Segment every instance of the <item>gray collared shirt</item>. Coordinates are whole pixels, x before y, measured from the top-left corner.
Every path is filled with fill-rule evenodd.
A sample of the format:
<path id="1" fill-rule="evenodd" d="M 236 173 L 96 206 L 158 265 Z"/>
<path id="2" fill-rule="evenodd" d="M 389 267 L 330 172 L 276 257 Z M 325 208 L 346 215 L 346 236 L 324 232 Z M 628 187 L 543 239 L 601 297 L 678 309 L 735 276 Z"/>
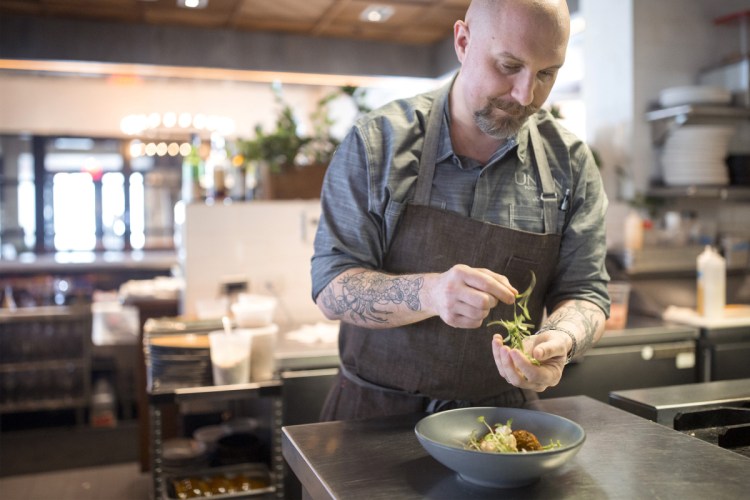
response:
<path id="1" fill-rule="evenodd" d="M 391 103 L 358 120 L 337 150 L 328 168 L 321 195 L 322 213 L 315 240 L 312 267 L 313 299 L 335 277 L 349 268 L 358 267 L 381 269 L 401 214 L 406 204 L 413 198 L 427 119 L 435 91 Z M 559 125 L 547 111 L 541 111 L 529 119 L 536 119 L 560 201 L 569 189 L 568 210 L 560 212 L 556 228 L 562 237 L 559 260 L 546 302 L 548 310 L 564 299 L 584 299 L 596 304 L 609 315 L 609 300 L 606 288 L 608 277 L 604 263 L 606 254 L 605 229 L 606 196 L 598 170 L 588 147 L 571 133 Z M 542 205 L 536 170 L 526 156 L 532 154 L 527 125 L 498 149 L 486 165 L 455 155 L 451 144 L 446 103 L 441 131 L 430 205 L 484 221 L 515 229 L 537 233 L 544 233 Z"/>

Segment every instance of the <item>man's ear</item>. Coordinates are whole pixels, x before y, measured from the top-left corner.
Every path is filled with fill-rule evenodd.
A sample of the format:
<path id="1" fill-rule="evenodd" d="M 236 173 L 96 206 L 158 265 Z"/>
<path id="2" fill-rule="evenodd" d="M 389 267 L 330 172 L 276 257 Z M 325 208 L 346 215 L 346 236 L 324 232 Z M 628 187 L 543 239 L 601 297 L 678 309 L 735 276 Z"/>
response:
<path id="1" fill-rule="evenodd" d="M 454 48 L 458 59 L 461 64 L 464 61 L 470 38 L 469 27 L 465 21 L 459 20 L 454 23 Z"/>

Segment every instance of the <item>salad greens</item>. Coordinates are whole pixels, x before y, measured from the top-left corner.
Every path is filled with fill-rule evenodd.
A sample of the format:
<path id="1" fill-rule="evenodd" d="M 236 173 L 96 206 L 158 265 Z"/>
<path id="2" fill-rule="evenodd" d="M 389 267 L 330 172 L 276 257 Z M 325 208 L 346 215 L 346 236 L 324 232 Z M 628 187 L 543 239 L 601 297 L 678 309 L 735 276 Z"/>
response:
<path id="1" fill-rule="evenodd" d="M 559 440 L 555 441 L 551 440 L 549 445 L 543 446 L 539 444 L 535 436 L 527 431 L 519 430 L 514 431 L 511 429 L 512 419 L 510 419 L 504 424 L 495 424 L 494 428 L 487 423 L 484 416 L 480 416 L 476 420 L 486 426 L 489 432 L 481 438 L 477 438 L 477 431 L 473 430 L 469 438 L 469 442 L 464 445 L 466 449 L 477 451 L 497 453 L 514 453 L 530 451 L 528 444 L 529 439 L 532 438 L 536 446 L 533 450 L 544 451 L 561 447 L 562 445 Z"/>
<path id="2" fill-rule="evenodd" d="M 524 353 L 531 362 L 536 365 L 540 365 L 539 361 L 532 357 L 523 350 L 523 339 L 533 334 L 529 329 L 535 325 L 525 322 L 532 320 L 528 308 L 528 302 L 537 280 L 533 271 L 531 271 L 531 282 L 525 291 L 516 295 L 516 301 L 514 311 L 514 317 L 512 321 L 508 320 L 500 320 L 489 322 L 486 326 L 500 325 L 504 327 L 508 333 L 504 340 L 511 348 L 519 350 Z"/>
<path id="3" fill-rule="evenodd" d="M 477 451 L 496 452 L 496 453 L 509 452 L 517 452 L 516 441 L 511 429 L 512 419 L 510 419 L 504 424 L 496 424 L 494 429 L 486 421 L 485 416 L 480 416 L 477 420 L 489 429 L 489 433 L 478 439 L 476 430 L 472 431 L 469 441 L 466 446 L 470 449 Z"/>

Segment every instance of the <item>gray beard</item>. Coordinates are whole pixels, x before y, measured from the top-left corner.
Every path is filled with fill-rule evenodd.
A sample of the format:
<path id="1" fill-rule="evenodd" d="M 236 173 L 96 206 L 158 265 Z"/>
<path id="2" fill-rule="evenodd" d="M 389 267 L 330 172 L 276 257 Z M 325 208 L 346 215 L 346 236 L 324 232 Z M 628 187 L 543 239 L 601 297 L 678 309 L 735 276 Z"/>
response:
<path id="1" fill-rule="evenodd" d="M 474 113 L 474 119 L 475 123 L 480 130 L 491 137 L 498 140 L 503 140 L 516 134 L 528 118 L 528 117 L 537 112 L 538 108 L 534 106 L 521 106 L 503 101 L 498 99 L 490 99 L 488 103 L 481 109 Z M 493 117 L 492 113 L 495 109 L 499 109 L 509 114 L 499 117 Z"/>

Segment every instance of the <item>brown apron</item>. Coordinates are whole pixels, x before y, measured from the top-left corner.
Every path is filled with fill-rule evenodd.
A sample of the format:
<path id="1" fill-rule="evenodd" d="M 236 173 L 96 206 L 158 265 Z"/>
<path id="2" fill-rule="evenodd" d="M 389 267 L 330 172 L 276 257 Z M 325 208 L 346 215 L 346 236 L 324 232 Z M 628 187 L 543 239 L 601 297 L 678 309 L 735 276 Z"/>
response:
<path id="1" fill-rule="evenodd" d="M 460 329 L 448 326 L 437 316 L 417 323 L 389 329 L 370 329 L 341 322 L 339 348 L 342 365 L 338 380 L 329 394 L 321 415 L 321 420 L 344 420 L 413 412 L 434 411 L 461 406 L 519 406 L 527 399 L 536 397 L 535 393 L 514 388 L 499 375 L 492 355 L 491 342 L 494 333 L 507 334 L 501 326 Z M 539 234 L 508 228 L 429 206 L 442 121 L 448 90 L 444 90 L 435 98 L 429 114 L 414 199 L 404 210 L 384 263 L 384 271 L 393 274 L 442 273 L 459 263 L 478 268 L 486 268 L 506 276 L 520 292 L 528 286 L 532 270 L 539 280 L 528 304 L 537 328 L 543 314 L 545 295 L 557 263 L 561 237 L 557 232 L 558 204 L 553 180 L 535 121 L 529 120 L 529 131 L 542 193 L 545 234 Z M 486 321 L 513 318 L 513 306 L 501 303 L 491 311 Z"/>

